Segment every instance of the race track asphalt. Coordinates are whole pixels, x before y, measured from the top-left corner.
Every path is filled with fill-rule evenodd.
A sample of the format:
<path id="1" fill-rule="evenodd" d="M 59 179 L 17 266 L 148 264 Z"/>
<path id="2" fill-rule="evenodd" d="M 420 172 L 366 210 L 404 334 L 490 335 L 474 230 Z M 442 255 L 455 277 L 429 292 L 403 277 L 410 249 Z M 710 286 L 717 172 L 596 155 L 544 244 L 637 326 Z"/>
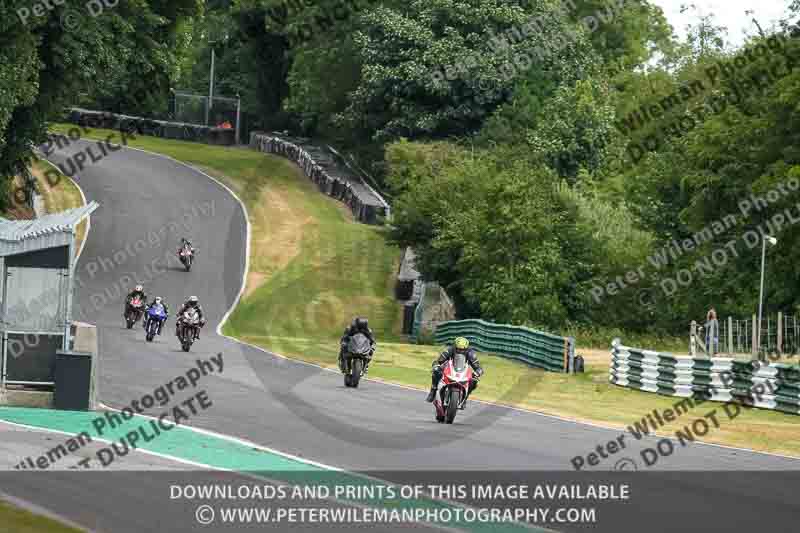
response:
<path id="1" fill-rule="evenodd" d="M 80 284 L 75 293 L 76 319 L 98 325 L 100 361 L 99 399 L 105 404 L 119 409 L 187 371 L 197 359 L 223 353 L 225 364 L 223 375 L 205 377 L 202 382 L 214 406 L 191 420 L 191 425 L 242 438 L 291 454 L 347 470 L 368 471 L 572 471 L 571 459 L 620 436 L 621 431 L 575 423 L 535 413 L 472 402 L 451 427 L 437 424 L 422 392 L 366 380 L 358 389 L 346 389 L 339 374 L 302 363 L 290 361 L 218 335 L 213 331 L 239 295 L 245 269 L 246 221 L 241 205 L 225 188 L 198 172 L 164 157 L 124 148 L 85 168 L 76 179 L 88 200 L 100 203 L 91 220 L 91 231 L 77 266 Z M 770 498 L 769 491 L 745 486 L 732 490 L 729 483 L 716 482 L 712 471 L 767 471 L 800 470 L 800 460 L 708 445 L 692 444 L 661 460 L 648 471 L 704 471 L 701 496 L 707 504 L 731 507 L 752 496 Z M 190 295 L 198 295 L 210 322 L 189 354 L 182 352 L 174 336 L 174 319 L 170 319 L 163 335 L 151 344 L 145 343 L 142 328 L 124 329 L 121 300 L 137 279 L 143 281 L 148 294 L 165 296 L 171 312 Z M 655 486 L 662 501 L 682 501 L 691 490 L 687 481 L 664 475 Z M 609 471 L 624 456 L 639 462 L 639 449 L 655 446 L 658 439 L 646 438 L 639 442 L 629 441 L 626 450 L 604 461 L 594 470 Z M 193 271 L 185 273 L 174 255 L 182 236 L 188 236 L 199 251 Z M 55 164 L 89 143 L 78 142 L 49 156 Z M 777 496 L 768 502 L 783 512 L 789 512 Z"/>

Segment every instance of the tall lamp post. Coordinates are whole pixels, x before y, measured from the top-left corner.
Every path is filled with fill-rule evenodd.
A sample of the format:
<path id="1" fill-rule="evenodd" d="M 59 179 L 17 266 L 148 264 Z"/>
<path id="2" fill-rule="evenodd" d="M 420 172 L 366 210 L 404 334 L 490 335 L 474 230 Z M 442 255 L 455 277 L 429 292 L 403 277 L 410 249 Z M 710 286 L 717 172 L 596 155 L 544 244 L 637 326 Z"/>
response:
<path id="1" fill-rule="evenodd" d="M 768 235 L 764 235 L 762 242 L 762 250 L 761 273 L 759 307 L 758 315 L 757 336 L 756 348 L 758 355 L 760 361 L 761 359 L 761 345 L 760 341 L 761 337 L 762 312 L 763 306 L 764 279 L 765 269 L 765 260 L 766 244 L 768 240 L 773 245 L 777 245 L 777 239 Z"/>

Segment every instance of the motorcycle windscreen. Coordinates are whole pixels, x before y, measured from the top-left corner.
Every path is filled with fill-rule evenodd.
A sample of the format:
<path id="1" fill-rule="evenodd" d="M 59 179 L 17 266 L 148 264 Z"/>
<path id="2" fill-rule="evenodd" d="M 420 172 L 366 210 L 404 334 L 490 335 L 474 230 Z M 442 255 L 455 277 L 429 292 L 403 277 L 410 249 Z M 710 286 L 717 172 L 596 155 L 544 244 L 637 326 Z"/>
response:
<path id="1" fill-rule="evenodd" d="M 351 354 L 364 355 L 369 353 L 371 347 L 369 339 L 364 335 L 359 333 L 349 339 L 348 350 Z"/>
<path id="2" fill-rule="evenodd" d="M 463 372 L 466 368 L 467 362 L 465 354 L 461 353 L 456 353 L 453 358 L 453 367 L 456 372 Z"/>

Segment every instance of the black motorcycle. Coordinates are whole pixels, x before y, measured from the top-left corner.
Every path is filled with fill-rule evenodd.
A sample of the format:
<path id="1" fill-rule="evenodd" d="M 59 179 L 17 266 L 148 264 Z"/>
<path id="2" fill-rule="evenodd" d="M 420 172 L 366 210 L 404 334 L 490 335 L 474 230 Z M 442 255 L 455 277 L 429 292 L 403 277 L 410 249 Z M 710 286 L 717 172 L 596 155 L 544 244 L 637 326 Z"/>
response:
<path id="1" fill-rule="evenodd" d="M 373 348 L 369 339 L 363 333 L 358 333 L 350 337 L 345 351 L 344 351 L 341 369 L 344 375 L 344 382 L 346 387 L 358 387 L 360 379 L 364 374 L 367 366 L 373 354 Z"/>
<path id="2" fill-rule="evenodd" d="M 179 330 L 179 339 L 184 352 L 188 352 L 190 349 L 201 326 L 201 322 L 196 309 L 190 308 L 183 313 Z"/>

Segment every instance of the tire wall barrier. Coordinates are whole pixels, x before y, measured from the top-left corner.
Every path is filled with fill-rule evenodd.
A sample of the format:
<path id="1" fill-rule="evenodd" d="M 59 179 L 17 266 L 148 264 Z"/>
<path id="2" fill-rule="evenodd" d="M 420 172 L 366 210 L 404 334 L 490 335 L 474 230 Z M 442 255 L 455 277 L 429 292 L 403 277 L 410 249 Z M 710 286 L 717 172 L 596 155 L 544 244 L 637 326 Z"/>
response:
<path id="1" fill-rule="evenodd" d="M 616 338 L 613 343 L 609 379 L 611 383 L 623 387 L 670 396 L 685 397 L 722 402 L 734 402 L 747 407 L 756 407 L 800 415 L 800 368 L 791 365 L 751 361 L 739 361 L 725 357 L 703 358 L 673 355 L 624 346 Z"/>
<path id="2" fill-rule="evenodd" d="M 444 322 L 436 326 L 435 337 L 437 343 L 446 344 L 451 343 L 453 339 L 460 336 L 468 339 L 473 347 L 480 351 L 495 354 L 554 372 L 569 373 L 574 372 L 575 348 L 575 340 L 571 337 L 562 337 L 519 326 L 501 325 L 474 319 Z"/>
<path id="3" fill-rule="evenodd" d="M 71 108 L 68 114 L 67 122 L 90 128 L 101 128 L 122 131 L 137 135 L 144 135 L 164 138 L 198 142 L 215 145 L 235 145 L 235 129 L 225 129 L 186 123 L 170 122 L 90 110 Z"/>
<path id="4" fill-rule="evenodd" d="M 315 183 L 322 192 L 342 202 L 348 206 L 357 220 L 363 223 L 377 225 L 382 224 L 388 213 L 388 206 L 382 199 L 375 195 L 363 181 L 349 170 L 337 164 L 333 156 L 328 149 L 319 147 L 309 143 L 307 139 L 294 138 L 272 134 L 253 132 L 250 138 L 250 147 L 265 153 L 280 155 L 294 161 L 303 171 L 305 175 Z"/>

